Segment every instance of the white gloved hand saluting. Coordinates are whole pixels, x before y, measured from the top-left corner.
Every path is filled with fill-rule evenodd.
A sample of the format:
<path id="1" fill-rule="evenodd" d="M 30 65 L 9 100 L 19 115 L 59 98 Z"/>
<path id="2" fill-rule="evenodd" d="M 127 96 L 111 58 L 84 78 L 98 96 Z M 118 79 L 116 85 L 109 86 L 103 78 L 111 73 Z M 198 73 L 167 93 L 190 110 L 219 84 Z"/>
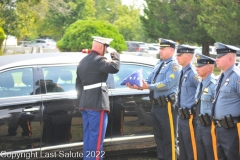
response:
<path id="1" fill-rule="evenodd" d="M 107 50 L 108 53 L 110 53 L 111 59 L 114 60 L 120 60 L 120 56 L 118 52 L 114 49 L 110 47 L 108 47 Z"/>

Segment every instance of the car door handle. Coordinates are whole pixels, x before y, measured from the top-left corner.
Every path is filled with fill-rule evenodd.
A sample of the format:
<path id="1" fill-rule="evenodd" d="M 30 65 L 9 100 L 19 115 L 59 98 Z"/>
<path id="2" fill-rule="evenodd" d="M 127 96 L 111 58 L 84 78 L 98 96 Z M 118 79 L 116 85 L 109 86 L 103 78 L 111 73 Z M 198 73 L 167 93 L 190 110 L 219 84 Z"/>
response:
<path id="1" fill-rule="evenodd" d="M 40 107 L 30 107 L 32 108 L 27 108 L 23 109 L 23 112 L 28 112 L 39 111 Z"/>

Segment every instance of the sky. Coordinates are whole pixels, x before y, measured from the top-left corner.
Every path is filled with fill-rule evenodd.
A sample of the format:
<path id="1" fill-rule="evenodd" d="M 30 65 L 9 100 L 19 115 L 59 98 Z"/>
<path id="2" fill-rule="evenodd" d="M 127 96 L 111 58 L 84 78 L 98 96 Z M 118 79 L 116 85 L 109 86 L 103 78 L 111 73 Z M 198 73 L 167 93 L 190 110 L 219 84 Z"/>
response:
<path id="1" fill-rule="evenodd" d="M 141 7 L 144 0 L 122 0 L 122 4 L 127 5 L 131 5 L 137 3 L 137 6 L 140 7 Z"/>

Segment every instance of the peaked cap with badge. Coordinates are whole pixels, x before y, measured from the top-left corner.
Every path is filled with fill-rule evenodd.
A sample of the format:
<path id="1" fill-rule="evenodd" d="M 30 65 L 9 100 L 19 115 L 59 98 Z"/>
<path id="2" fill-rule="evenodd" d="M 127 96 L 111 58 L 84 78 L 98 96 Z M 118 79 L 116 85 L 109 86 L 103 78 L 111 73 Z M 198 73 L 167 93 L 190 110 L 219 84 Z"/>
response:
<path id="1" fill-rule="evenodd" d="M 94 41 L 101 43 L 107 47 L 109 47 L 110 43 L 113 39 L 111 38 L 106 38 L 97 36 L 93 36 L 91 37 L 95 40 Z"/>
<path id="2" fill-rule="evenodd" d="M 189 53 L 194 54 L 194 52 L 195 48 L 190 46 L 184 45 L 178 45 L 177 50 L 177 55 L 180 55 L 184 53 Z"/>
<path id="3" fill-rule="evenodd" d="M 212 58 L 204 55 L 202 54 L 197 53 L 195 56 L 197 58 L 197 62 L 196 67 L 200 67 L 208 64 L 214 64 L 215 63 L 215 59 Z"/>
<path id="4" fill-rule="evenodd" d="M 217 54 L 216 58 L 219 58 L 229 53 L 235 53 L 240 52 L 240 48 L 230 45 L 224 44 L 219 42 L 215 42 L 217 43 L 214 43 L 214 45 L 216 49 Z"/>
<path id="5" fill-rule="evenodd" d="M 175 42 L 171 40 L 160 38 L 159 37 L 159 42 L 160 48 L 169 47 L 171 47 L 175 49 L 176 45 L 176 42 Z"/>

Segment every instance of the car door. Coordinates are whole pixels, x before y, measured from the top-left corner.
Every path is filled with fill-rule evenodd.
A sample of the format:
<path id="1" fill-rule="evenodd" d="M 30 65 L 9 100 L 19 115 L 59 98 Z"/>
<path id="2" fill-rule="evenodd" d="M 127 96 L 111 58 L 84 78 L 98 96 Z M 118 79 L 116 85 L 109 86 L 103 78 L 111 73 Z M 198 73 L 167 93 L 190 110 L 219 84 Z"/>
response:
<path id="1" fill-rule="evenodd" d="M 41 80 L 42 82 L 38 93 L 41 94 L 43 105 L 43 132 L 42 136 L 43 148 L 49 146 L 55 146 L 55 149 L 60 148 L 65 148 L 70 145 L 67 145 L 74 142 L 82 142 L 83 138 L 82 131 L 82 118 L 80 113 L 78 109 L 77 94 L 75 89 L 76 73 L 77 64 L 74 65 L 62 65 L 40 66 L 41 73 Z"/>
<path id="2" fill-rule="evenodd" d="M 76 75 L 77 64 L 72 65 L 56 65 L 40 66 L 41 76 L 40 74 L 42 84 L 40 88 L 35 92 L 41 94 L 43 105 L 43 119 L 42 150 L 46 151 L 52 149 L 54 149 L 48 146 L 51 146 L 55 149 L 68 150 L 68 148 L 77 146 L 77 149 L 80 150 L 83 144 L 83 124 L 82 117 L 78 108 L 77 94 L 75 89 Z M 104 142 L 109 142 L 109 138 L 111 138 L 111 125 L 107 127 L 106 141 Z M 113 88 L 114 83 L 113 79 L 111 80 L 108 79 L 107 83 L 109 88 Z M 110 102 L 111 100 L 111 91 L 109 90 Z M 112 112 L 110 112 L 108 117 L 112 117 Z M 111 119 L 109 119 L 109 125 L 112 124 Z"/>
<path id="3" fill-rule="evenodd" d="M 35 151 L 39 151 L 41 144 L 41 136 L 42 104 L 40 95 L 34 95 L 34 92 L 37 87 L 37 83 L 38 71 L 33 65 L 28 67 L 19 67 L 2 70 L 0 72 L 0 147 L 1 153 L 11 151 L 22 150 L 19 152 L 28 152 L 35 147 Z"/>
<path id="4" fill-rule="evenodd" d="M 143 143 L 145 139 L 149 143 L 155 145 L 152 134 L 153 134 L 152 124 L 151 105 L 149 98 L 149 90 L 142 90 L 144 91 L 138 90 L 130 89 L 124 85 L 119 85 L 125 78 L 138 69 L 142 68 L 143 78 L 146 79 L 151 72 L 153 68 L 153 66 L 139 64 L 129 63 L 121 63 L 121 67 L 119 72 L 113 75 L 114 83 L 114 89 L 110 89 L 112 94 L 111 99 L 112 109 L 111 107 L 112 116 L 110 117 L 111 127 L 111 134 L 114 143 L 116 137 L 122 144 L 126 144 L 125 147 L 134 149 L 133 148 L 137 146 L 136 143 Z M 141 140 L 138 142 L 135 140 L 137 139 Z M 150 138 L 150 140 L 147 139 Z"/>

